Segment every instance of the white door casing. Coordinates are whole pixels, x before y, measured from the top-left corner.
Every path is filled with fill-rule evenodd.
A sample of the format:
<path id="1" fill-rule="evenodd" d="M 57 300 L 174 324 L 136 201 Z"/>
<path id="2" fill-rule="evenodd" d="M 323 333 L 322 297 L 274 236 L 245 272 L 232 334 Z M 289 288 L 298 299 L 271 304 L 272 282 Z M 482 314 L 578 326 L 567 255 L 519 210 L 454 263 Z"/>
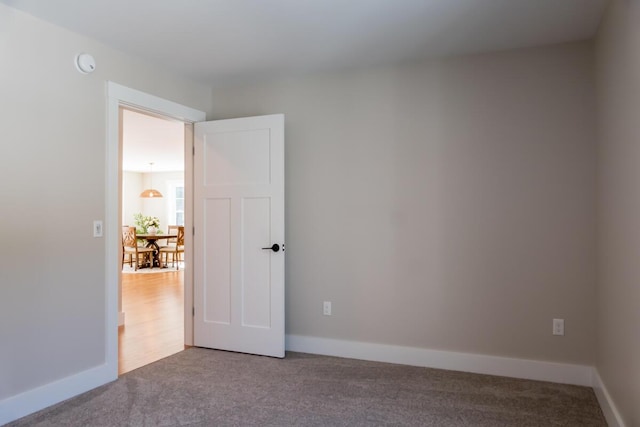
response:
<path id="1" fill-rule="evenodd" d="M 270 115 L 264 116 L 195 123 L 194 184 L 194 309 L 194 345 L 204 347 L 284 358 L 284 115 Z M 282 248 L 277 252 L 267 249 L 275 244 Z"/>
<path id="2" fill-rule="evenodd" d="M 121 236 L 120 191 L 121 186 L 119 168 L 121 149 L 119 141 L 120 119 L 120 107 L 128 107 L 158 114 L 188 123 L 200 122 L 206 120 L 206 113 L 201 111 L 134 89 L 109 81 L 107 85 L 108 104 L 107 125 L 107 160 L 105 229 L 106 297 L 107 316 L 106 321 L 105 358 L 110 382 L 118 377 L 118 338 L 119 292 L 118 279 L 121 268 L 119 252 Z M 192 236 L 185 236 L 185 344 L 192 345 L 192 319 L 191 312 L 193 304 L 192 283 Z M 192 199 L 190 178 L 192 174 L 190 157 L 185 155 L 185 191 L 187 199 Z M 189 126 L 185 127 L 185 147 L 191 147 L 191 134 L 187 133 Z M 191 214 L 186 214 L 185 226 L 191 226 Z"/>

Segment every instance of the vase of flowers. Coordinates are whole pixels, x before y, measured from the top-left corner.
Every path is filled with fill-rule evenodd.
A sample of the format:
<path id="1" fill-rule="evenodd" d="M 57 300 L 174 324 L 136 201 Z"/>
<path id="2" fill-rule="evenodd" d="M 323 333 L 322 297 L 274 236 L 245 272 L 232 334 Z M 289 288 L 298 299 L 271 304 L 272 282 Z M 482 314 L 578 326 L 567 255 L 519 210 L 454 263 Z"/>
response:
<path id="1" fill-rule="evenodd" d="M 136 213 L 134 217 L 136 228 L 136 232 L 139 234 L 152 234 L 161 233 L 160 228 L 160 222 L 158 217 L 149 216 L 145 216 L 141 213 Z"/>

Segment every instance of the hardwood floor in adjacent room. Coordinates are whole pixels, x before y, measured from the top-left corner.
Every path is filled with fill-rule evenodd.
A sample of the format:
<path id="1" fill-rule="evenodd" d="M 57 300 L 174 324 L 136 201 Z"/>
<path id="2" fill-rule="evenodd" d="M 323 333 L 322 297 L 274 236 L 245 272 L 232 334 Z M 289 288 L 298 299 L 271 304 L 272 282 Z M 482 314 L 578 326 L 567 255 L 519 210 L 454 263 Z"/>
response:
<path id="1" fill-rule="evenodd" d="M 184 343 L 184 271 L 169 270 L 165 272 L 142 274 L 122 274 L 122 308 L 125 314 L 125 325 L 119 328 L 119 374 L 125 373 L 181 351 L 185 348 Z"/>

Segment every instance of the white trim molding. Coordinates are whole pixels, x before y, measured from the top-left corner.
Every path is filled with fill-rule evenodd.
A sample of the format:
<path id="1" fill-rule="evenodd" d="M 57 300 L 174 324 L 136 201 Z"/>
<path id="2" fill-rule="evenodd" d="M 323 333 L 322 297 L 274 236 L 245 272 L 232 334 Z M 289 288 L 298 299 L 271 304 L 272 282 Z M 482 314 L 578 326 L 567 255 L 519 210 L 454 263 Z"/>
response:
<path id="1" fill-rule="evenodd" d="M 585 365 L 569 364 L 476 354 L 380 344 L 348 341 L 314 337 L 291 335 L 286 336 L 286 349 L 292 351 L 399 364 L 476 373 L 544 381 L 592 387 L 593 367 Z"/>
<path id="2" fill-rule="evenodd" d="M 80 394 L 105 384 L 113 380 L 112 372 L 112 368 L 105 364 L 44 385 L 24 392 L 0 401 L 0 426 L 18 419 L 42 409 Z"/>
<path id="3" fill-rule="evenodd" d="M 601 378 L 596 368 L 593 369 L 593 388 L 599 403 L 609 427 L 626 427 L 624 422 L 608 391 Z"/>
<path id="4" fill-rule="evenodd" d="M 142 108 L 143 110 L 159 114 L 163 116 L 168 116 L 187 123 L 192 123 L 206 120 L 206 113 L 144 92 L 123 86 L 108 80 L 107 85 L 108 97 L 117 100 L 119 105 L 128 106 L 135 108 Z"/>

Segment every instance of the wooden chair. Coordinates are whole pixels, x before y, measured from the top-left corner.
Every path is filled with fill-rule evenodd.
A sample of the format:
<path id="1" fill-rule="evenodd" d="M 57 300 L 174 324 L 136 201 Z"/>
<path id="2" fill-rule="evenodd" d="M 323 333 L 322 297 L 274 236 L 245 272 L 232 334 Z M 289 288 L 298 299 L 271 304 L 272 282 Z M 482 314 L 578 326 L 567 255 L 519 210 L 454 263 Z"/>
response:
<path id="1" fill-rule="evenodd" d="M 184 254 L 184 226 L 169 226 L 169 233 L 172 234 L 177 231 L 177 238 L 173 239 L 167 239 L 169 244 L 160 248 L 160 260 L 164 267 L 166 267 L 168 263 L 168 257 L 170 253 L 172 256 L 172 266 L 175 264 L 177 271 L 179 268 L 179 262 L 182 261 L 180 254 Z M 178 230 L 172 230 L 172 227 L 176 227 Z M 164 261 L 162 260 L 164 255 Z"/>
<path id="2" fill-rule="evenodd" d="M 177 237 L 172 237 L 174 238 L 168 238 L 166 239 L 166 243 L 165 245 L 161 245 L 160 248 L 168 248 L 166 247 L 175 248 L 177 245 Z M 169 225 L 168 228 L 168 235 L 176 235 L 178 234 L 178 230 L 180 226 L 176 225 Z"/>
<path id="3" fill-rule="evenodd" d="M 177 245 L 177 237 L 173 237 L 171 238 L 167 238 L 165 244 L 158 245 L 160 249 L 165 248 L 175 248 Z M 168 235 L 177 235 L 179 226 L 177 225 L 168 225 Z M 159 254 L 160 259 L 161 263 L 163 254 L 166 261 L 169 251 L 164 252 Z"/>
<path id="4" fill-rule="evenodd" d="M 134 269 L 136 272 L 139 266 L 140 256 L 142 256 L 143 262 L 148 262 L 153 263 L 153 257 L 155 250 L 152 248 L 138 246 L 138 240 L 136 234 L 136 227 L 124 226 L 122 228 L 122 246 L 123 250 L 122 261 L 122 265 L 124 268 L 125 260 L 125 256 L 128 256 L 129 260 L 128 261 L 130 267 L 135 256 L 135 265 Z"/>

